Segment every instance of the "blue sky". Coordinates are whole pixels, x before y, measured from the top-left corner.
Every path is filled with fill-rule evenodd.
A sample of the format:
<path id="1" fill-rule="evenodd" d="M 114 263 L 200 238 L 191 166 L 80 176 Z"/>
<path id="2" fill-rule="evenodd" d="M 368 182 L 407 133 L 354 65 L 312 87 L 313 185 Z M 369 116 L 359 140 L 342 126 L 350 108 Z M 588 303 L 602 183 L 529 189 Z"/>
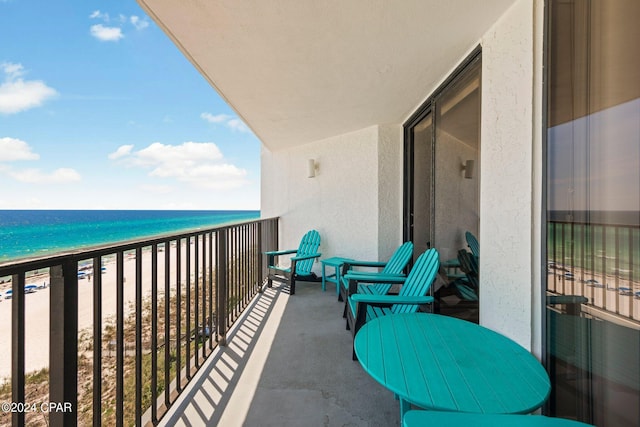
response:
<path id="1" fill-rule="evenodd" d="M 0 169 L 0 209 L 259 209 L 259 141 L 163 33 L 132 0 L 120 1 L 69 0 L 61 2 L 29 0 L 0 0 Z"/>
<path id="2" fill-rule="evenodd" d="M 557 126 L 549 130 L 549 188 L 548 200 L 550 210 L 593 210 L 640 211 L 640 171 L 638 167 L 640 160 L 640 99 L 636 99 L 594 113 Z"/>

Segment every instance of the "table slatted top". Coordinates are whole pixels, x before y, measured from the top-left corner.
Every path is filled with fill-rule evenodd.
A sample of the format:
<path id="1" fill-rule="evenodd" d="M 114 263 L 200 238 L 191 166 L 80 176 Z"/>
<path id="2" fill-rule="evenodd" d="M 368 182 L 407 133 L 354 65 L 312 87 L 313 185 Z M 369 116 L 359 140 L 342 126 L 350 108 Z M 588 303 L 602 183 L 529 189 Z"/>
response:
<path id="1" fill-rule="evenodd" d="M 529 413 L 541 406 L 550 394 L 550 382 L 547 373 L 536 358 L 515 342 L 493 331 L 466 321 L 434 314 L 415 313 L 411 314 L 388 315 L 368 322 L 357 334 L 354 345 L 357 356 L 364 369 L 381 384 L 407 401 L 426 409 L 481 413 Z"/>

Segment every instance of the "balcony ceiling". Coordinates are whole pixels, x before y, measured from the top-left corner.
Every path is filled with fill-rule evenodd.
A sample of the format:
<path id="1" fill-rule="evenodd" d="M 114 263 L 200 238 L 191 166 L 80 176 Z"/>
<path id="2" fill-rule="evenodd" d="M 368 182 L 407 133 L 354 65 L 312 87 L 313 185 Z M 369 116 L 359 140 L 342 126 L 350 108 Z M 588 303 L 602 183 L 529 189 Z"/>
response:
<path id="1" fill-rule="evenodd" d="M 403 122 L 469 51 L 479 43 L 481 37 L 515 0 L 409 0 L 293 1 L 183 0 L 137 0 L 140 4 L 270 150 L 279 150 L 378 124 Z"/>

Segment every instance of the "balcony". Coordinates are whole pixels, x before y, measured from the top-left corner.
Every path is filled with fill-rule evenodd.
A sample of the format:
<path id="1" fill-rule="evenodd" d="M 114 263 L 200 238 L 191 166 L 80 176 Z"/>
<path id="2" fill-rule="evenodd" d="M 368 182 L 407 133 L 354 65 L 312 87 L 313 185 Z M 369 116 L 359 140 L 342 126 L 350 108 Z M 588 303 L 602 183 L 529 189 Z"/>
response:
<path id="1" fill-rule="evenodd" d="M 2 305 L 7 325 L 3 350 L 12 354 L 0 392 L 2 401 L 14 404 L 0 415 L 1 425 L 199 425 L 203 423 L 226 425 L 338 424 L 394 425 L 400 420 L 397 401 L 351 360 L 351 334 L 345 330 L 342 307 L 332 289 L 322 292 L 318 283 L 300 283 L 299 290 L 293 298 L 277 284 L 263 291 L 266 274 L 263 252 L 278 248 L 278 219 L 270 219 L 74 252 L 0 265 L 0 277 L 11 292 L 5 289 Z"/>

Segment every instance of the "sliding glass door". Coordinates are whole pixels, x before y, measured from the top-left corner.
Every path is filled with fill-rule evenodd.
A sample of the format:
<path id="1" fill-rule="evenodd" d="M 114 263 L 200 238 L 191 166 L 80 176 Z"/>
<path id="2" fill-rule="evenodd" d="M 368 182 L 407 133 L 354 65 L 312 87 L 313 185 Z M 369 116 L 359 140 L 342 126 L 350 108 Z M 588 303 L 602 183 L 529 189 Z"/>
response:
<path id="1" fill-rule="evenodd" d="M 547 190 L 546 361 L 554 385 L 548 411 L 553 415 L 577 419 L 601 426 L 640 426 L 640 56 L 637 51 L 640 40 L 640 2 L 636 0 L 549 0 L 547 6 L 547 145 L 546 150 Z"/>
<path id="2" fill-rule="evenodd" d="M 478 48 L 427 101 L 405 125 L 404 180 L 404 238 L 413 242 L 415 246 L 415 258 L 427 248 L 436 247 L 442 260 L 456 260 L 458 250 L 467 248 L 465 233 L 470 232 L 478 237 L 479 217 L 480 137 L 480 78 L 481 64 L 480 51 Z M 442 300 L 443 315 L 448 307 L 464 307 L 462 316 L 477 322 L 478 300 L 456 293 L 454 288 L 448 288 L 447 299 Z M 450 281 L 446 276 L 433 287 L 437 290 Z M 469 304 L 458 304 L 462 301 Z"/>

